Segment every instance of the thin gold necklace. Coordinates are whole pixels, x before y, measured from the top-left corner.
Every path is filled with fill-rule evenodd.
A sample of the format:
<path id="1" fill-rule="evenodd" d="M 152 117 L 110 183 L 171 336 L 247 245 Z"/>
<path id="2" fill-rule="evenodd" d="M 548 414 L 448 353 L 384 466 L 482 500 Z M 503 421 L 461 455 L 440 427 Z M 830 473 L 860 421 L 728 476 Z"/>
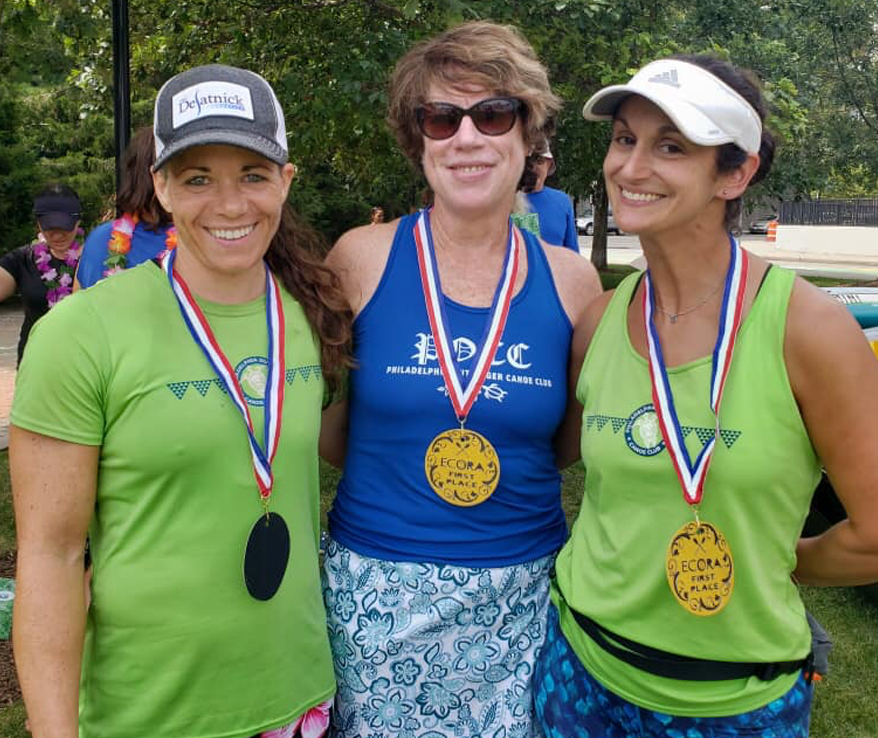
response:
<path id="1" fill-rule="evenodd" d="M 671 312 L 663 308 L 660 304 L 656 293 L 656 309 L 667 316 L 671 324 L 675 324 L 679 317 L 695 311 L 704 305 L 717 293 L 719 289 L 725 282 L 725 277 L 716 287 L 694 306 L 687 309 L 675 312 Z"/>

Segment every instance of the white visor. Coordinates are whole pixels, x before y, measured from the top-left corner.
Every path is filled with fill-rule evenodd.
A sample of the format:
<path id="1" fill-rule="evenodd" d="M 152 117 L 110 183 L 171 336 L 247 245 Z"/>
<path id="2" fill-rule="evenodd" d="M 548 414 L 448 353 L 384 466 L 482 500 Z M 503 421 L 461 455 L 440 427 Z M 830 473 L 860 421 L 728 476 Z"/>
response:
<path id="1" fill-rule="evenodd" d="M 727 143 L 734 143 L 748 153 L 759 154 L 763 124 L 753 107 L 738 93 L 717 77 L 697 65 L 674 59 L 661 59 L 647 65 L 637 72 L 627 84 L 606 87 L 594 94 L 583 107 L 583 116 L 588 120 L 611 120 L 622 101 L 631 94 L 640 95 L 657 105 L 672 121 L 687 139 L 699 145 L 716 146 Z"/>

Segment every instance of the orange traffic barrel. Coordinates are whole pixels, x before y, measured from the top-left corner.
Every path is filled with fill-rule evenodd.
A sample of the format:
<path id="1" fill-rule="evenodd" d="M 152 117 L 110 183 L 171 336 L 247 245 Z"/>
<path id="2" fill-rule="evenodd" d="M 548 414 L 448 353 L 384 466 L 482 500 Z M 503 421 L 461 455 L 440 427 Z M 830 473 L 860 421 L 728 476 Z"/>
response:
<path id="1" fill-rule="evenodd" d="M 776 242 L 777 238 L 777 234 L 778 220 L 773 220 L 768 223 L 767 234 L 767 242 Z"/>

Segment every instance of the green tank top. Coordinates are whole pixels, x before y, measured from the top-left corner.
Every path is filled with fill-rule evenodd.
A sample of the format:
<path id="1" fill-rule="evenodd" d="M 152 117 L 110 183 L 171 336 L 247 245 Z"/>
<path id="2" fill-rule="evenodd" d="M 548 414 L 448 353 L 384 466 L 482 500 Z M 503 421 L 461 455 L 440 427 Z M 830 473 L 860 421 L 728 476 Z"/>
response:
<path id="1" fill-rule="evenodd" d="M 787 692 L 798 676 L 790 673 L 768 682 L 753 678 L 712 682 L 698 682 L 658 677 L 623 663 L 599 647 L 580 629 L 567 606 L 580 611 L 607 629 L 640 643 L 686 656 L 727 661 L 786 661 L 805 657 L 810 647 L 810 635 L 802 602 L 790 575 L 796 564 L 795 550 L 821 470 L 789 384 L 783 353 L 787 309 L 795 274 L 771 267 L 741 327 L 721 406 L 722 431 L 705 483 L 700 516 L 724 533 L 734 559 L 735 583 L 729 603 L 717 614 L 705 617 L 690 614 L 674 599 L 665 574 L 665 556 L 672 537 L 693 515 L 682 494 L 653 409 L 648 361 L 633 348 L 627 329 L 627 310 L 641 275 L 631 275 L 618 286 L 593 337 L 576 387 L 583 409 L 581 446 L 586 475 L 582 507 L 569 539 L 557 558 L 554 600 L 559 609 L 562 631 L 585 666 L 607 688 L 640 707 L 681 716 L 725 716 L 757 709 Z M 709 407 L 710 356 L 667 370 L 676 407 L 692 460 L 713 435 L 715 422 Z"/>

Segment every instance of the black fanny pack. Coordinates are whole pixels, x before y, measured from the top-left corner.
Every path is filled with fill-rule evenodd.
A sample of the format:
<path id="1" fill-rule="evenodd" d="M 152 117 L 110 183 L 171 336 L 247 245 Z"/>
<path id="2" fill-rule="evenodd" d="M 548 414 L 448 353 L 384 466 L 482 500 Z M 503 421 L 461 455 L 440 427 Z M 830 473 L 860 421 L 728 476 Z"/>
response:
<path id="1" fill-rule="evenodd" d="M 781 675 L 803 670 L 809 683 L 813 676 L 813 652 L 803 659 L 781 662 L 732 662 L 703 659 L 682 656 L 640 644 L 610 631 L 586 616 L 567 606 L 579 625 L 597 645 L 618 659 L 646 672 L 668 678 L 695 681 L 718 681 L 754 677 L 764 681 L 770 681 Z"/>

